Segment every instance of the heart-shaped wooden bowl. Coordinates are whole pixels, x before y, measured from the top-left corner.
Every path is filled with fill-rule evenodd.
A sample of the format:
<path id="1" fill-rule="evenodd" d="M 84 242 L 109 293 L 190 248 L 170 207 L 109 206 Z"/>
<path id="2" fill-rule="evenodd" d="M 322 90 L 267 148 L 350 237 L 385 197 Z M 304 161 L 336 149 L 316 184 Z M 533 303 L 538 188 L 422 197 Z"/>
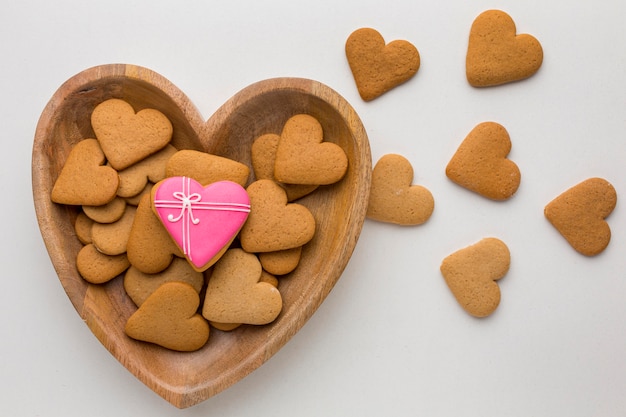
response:
<path id="1" fill-rule="evenodd" d="M 316 311 L 341 275 L 357 242 L 365 218 L 371 177 L 371 158 L 368 139 L 361 121 L 351 106 L 332 89 L 316 81 L 296 78 L 280 78 L 257 82 L 237 93 L 206 122 L 183 93 L 162 76 L 145 68 L 120 63 L 87 69 L 65 82 L 53 96 L 41 115 L 34 138 L 32 169 L 34 202 L 41 232 L 54 267 L 67 294 L 79 314 L 102 344 L 135 376 L 163 398 L 179 408 L 194 406 L 237 382 L 264 363 L 286 343 Z M 250 149 L 254 139 L 264 133 L 280 133 L 286 120 L 295 114 L 309 113 L 323 124 L 325 140 L 339 144 L 349 157 L 349 168 L 345 177 L 337 184 L 322 187 L 300 201 L 312 211 L 317 222 L 315 238 L 304 248 L 300 265 L 289 277 L 280 280 L 280 288 L 284 302 L 283 310 L 275 322 L 264 326 L 243 326 L 231 332 L 212 331 L 209 341 L 201 350 L 189 353 L 174 352 L 151 344 L 132 340 L 124 334 L 124 324 L 136 308 L 125 292 L 120 276 L 104 285 L 90 285 L 79 276 L 75 264 L 76 256 L 81 246 L 72 227 L 79 209 L 52 203 L 50 197 L 52 187 L 73 145 L 84 138 L 94 137 L 89 115 L 97 104 L 109 98 L 121 98 L 133 105 L 136 111 L 146 107 L 158 109 L 170 119 L 174 127 L 173 144 L 177 147 L 201 150 L 240 161 L 251 166 Z"/>

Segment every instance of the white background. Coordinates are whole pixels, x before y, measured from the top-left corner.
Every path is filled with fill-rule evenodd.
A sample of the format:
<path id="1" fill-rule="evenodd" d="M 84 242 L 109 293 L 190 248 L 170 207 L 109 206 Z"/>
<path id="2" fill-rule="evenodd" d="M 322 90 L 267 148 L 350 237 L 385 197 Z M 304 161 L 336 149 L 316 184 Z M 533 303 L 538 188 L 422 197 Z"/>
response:
<path id="1" fill-rule="evenodd" d="M 591 176 L 604 177 L 615 186 L 619 199 L 626 195 L 626 2 L 580 0 L 312 1 L 46 1 L 23 0 L 5 3 L 0 14 L 0 83 L 2 230 L 0 257 L 3 267 L 0 294 L 0 414 L 7 416 L 482 416 L 626 416 L 626 208 L 620 199 L 609 220 L 614 236 L 605 253 L 590 259 L 576 253 L 543 217 L 543 206 L 564 190 Z M 265 365 L 226 391 L 190 409 L 178 410 L 145 387 L 110 355 L 78 317 L 57 278 L 40 237 L 33 208 L 30 176 L 32 143 L 38 116 L 62 82 L 90 66 L 120 62 L 145 66 L 165 76 L 187 94 L 206 118 L 234 93 L 255 81 L 278 76 L 310 77 L 333 87 L 355 107 L 368 131 L 374 162 L 385 153 L 400 153 L 409 159 L 415 168 L 415 182 L 430 189 L 436 200 L 435 214 L 424 226 L 406 228 L 367 221 L 349 266 L 328 298 L 304 328 Z M 536 75 L 522 82 L 489 89 L 475 89 L 466 84 L 464 63 L 469 29 L 476 15 L 490 8 L 504 9 L 516 21 L 519 33 L 531 33 L 544 45 L 544 64 Z M 514 146 L 510 156 L 522 170 L 522 183 L 516 195 L 507 202 L 488 201 L 449 182 L 444 167 L 466 134 L 478 123 L 491 120 L 506 126 Z M 510 248 L 512 259 L 510 272 L 501 282 L 502 302 L 489 319 L 470 318 L 456 303 L 438 270 L 443 257 L 486 236 L 500 237 Z M 423 63 L 415 79 L 367 104 L 359 98 L 344 55 L 344 42 L 352 31 L 367 26 L 378 29 L 387 41 L 406 38 L 419 49 Z"/>

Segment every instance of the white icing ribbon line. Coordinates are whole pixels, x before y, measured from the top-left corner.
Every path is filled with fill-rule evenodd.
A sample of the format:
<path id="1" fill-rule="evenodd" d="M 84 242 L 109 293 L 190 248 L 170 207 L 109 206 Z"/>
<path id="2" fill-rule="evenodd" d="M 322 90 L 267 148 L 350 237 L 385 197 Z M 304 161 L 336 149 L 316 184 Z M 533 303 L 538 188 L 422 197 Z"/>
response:
<path id="1" fill-rule="evenodd" d="M 190 228 L 192 224 L 196 225 L 200 223 L 200 219 L 195 217 L 193 213 L 193 209 L 204 210 L 229 211 L 250 213 L 250 205 L 242 203 L 229 203 L 201 202 L 202 197 L 201 194 L 195 193 L 189 194 L 191 179 L 187 177 L 182 177 L 182 191 L 173 192 L 172 197 L 176 200 L 168 200 L 164 199 L 154 200 L 154 208 L 181 208 L 177 216 L 170 213 L 167 217 L 168 221 L 174 223 L 182 220 L 182 235 L 183 253 L 192 261 Z"/>

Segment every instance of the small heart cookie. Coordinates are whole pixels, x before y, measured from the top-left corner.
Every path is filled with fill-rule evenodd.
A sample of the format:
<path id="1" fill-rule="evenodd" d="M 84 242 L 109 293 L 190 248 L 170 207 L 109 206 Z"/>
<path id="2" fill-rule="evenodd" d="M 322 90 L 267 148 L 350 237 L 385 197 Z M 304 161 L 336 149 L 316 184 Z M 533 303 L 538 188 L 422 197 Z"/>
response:
<path id="1" fill-rule="evenodd" d="M 129 205 L 120 219 L 112 223 L 103 224 L 101 223 L 96 223 L 92 226 L 91 233 L 91 240 L 95 247 L 101 252 L 107 255 L 119 255 L 127 252 L 127 244 L 133 224 L 137 208 Z"/>
<path id="2" fill-rule="evenodd" d="M 593 256 L 602 252 L 609 244 L 611 237 L 611 229 L 605 220 L 615 208 L 617 201 L 616 190 L 609 182 L 601 178 L 590 178 L 569 189 L 550 202 L 544 209 L 544 215 L 577 252 L 587 256 Z"/>
<path id="3" fill-rule="evenodd" d="M 282 308 L 282 300 L 281 295 L 277 288 L 268 282 L 260 282 L 263 270 L 258 259 L 254 254 L 247 253 L 241 249 L 229 249 L 215 266 L 208 283 L 202 314 L 208 321 L 220 323 L 238 323 L 260 325 L 269 323 L 276 319 Z"/>
<path id="4" fill-rule="evenodd" d="M 251 149 L 251 161 L 256 180 L 263 179 L 275 180 L 274 175 L 274 170 L 276 157 L 276 153 L 280 139 L 280 135 L 269 133 L 256 138 L 253 143 Z M 287 184 L 280 184 L 284 188 L 287 194 L 288 201 L 294 201 L 316 190 L 319 185 Z"/>
<path id="5" fill-rule="evenodd" d="M 348 159 L 342 148 L 334 143 L 324 141 L 323 128 L 317 119 L 309 115 L 301 114 L 292 117 L 284 124 L 276 152 L 274 171 L 274 177 L 278 182 L 290 184 L 325 185 L 336 183 L 345 175 L 348 165 Z"/>
<path id="6" fill-rule="evenodd" d="M 242 248 L 249 253 L 281 251 L 302 246 L 310 241 L 315 233 L 315 220 L 312 214 L 305 206 L 295 203 L 288 203 L 285 191 L 272 180 L 258 180 L 251 184 L 247 189 L 250 199 L 251 211 L 247 221 L 241 229 L 240 240 Z"/>
<path id="7" fill-rule="evenodd" d="M 96 206 L 82 205 L 83 213 L 86 215 L 92 220 L 99 223 L 112 223 L 117 221 L 121 218 L 125 211 L 127 202 L 122 198 L 116 197 L 108 203 L 103 205 Z"/>
<path id="8" fill-rule="evenodd" d="M 153 343 L 166 348 L 178 351 L 194 351 L 200 349 L 208 341 L 210 329 L 206 321 L 197 311 L 200 304 L 200 297 L 194 288 L 187 283 L 179 282 L 168 282 L 162 285 L 143 302 L 136 312 L 131 315 L 126 324 L 125 331 L 128 336 L 137 340 Z"/>
<path id="9" fill-rule="evenodd" d="M 121 254 L 112 256 L 104 254 L 97 249 L 94 244 L 88 244 L 83 246 L 77 255 L 76 263 L 77 269 L 81 276 L 88 282 L 94 284 L 102 284 L 111 280 L 121 274 L 129 268 L 130 263 L 126 254 Z"/>
<path id="10" fill-rule="evenodd" d="M 374 220 L 402 225 L 421 225 L 429 219 L 434 209 L 434 200 L 430 191 L 424 187 L 417 185 L 411 185 L 414 173 L 410 163 L 404 156 L 393 154 L 387 154 L 380 158 L 372 172 L 372 182 L 369 202 L 367 212 L 367 217 Z"/>
<path id="11" fill-rule="evenodd" d="M 529 77 L 537 72 L 543 62 L 543 51 L 541 45 L 537 39 L 530 35 L 524 34 L 517 35 L 515 23 L 509 15 L 499 10 L 488 10 L 479 15 L 474 21 L 470 30 L 469 41 L 466 58 L 466 76 L 469 83 L 475 87 L 488 87 L 521 80 Z"/>
<path id="12" fill-rule="evenodd" d="M 152 190 L 152 207 L 155 213 L 171 237 L 193 267 L 198 271 L 204 271 L 214 264 L 228 248 L 246 221 L 250 212 L 250 199 L 245 189 L 240 185 L 231 181 L 218 181 L 204 187 L 198 182 L 188 177 L 171 177 L 156 183 Z"/>
<path id="13" fill-rule="evenodd" d="M 491 314 L 499 305 L 501 296 L 499 287 L 496 281 L 504 277 L 510 267 L 510 253 L 507 246 L 500 240 L 495 238 L 485 238 L 475 244 L 460 250 L 450 255 L 443 260 L 440 269 L 445 281 L 462 308 L 474 317 L 485 317 Z"/>
<path id="14" fill-rule="evenodd" d="M 347 40 L 345 47 L 345 53 L 360 95 L 363 100 L 370 101 L 412 78 L 417 72 L 420 66 L 420 54 L 413 44 L 405 40 L 395 40 L 386 45 L 384 39 L 379 32 L 371 28 L 362 28 L 353 32 Z"/>
<path id="15" fill-rule="evenodd" d="M 284 275 L 294 271 L 301 259 L 302 247 L 298 247 L 294 248 L 273 252 L 263 252 L 258 254 L 259 260 L 264 270 L 274 275 Z"/>
<path id="16" fill-rule="evenodd" d="M 72 149 L 52 189 L 51 198 L 55 203 L 71 205 L 85 205 L 98 206 L 106 204 L 114 198 L 119 185 L 119 178 L 117 172 L 111 167 L 104 165 L 106 159 L 98 141 L 94 139 L 84 139 L 76 144 Z"/>
<path id="17" fill-rule="evenodd" d="M 173 131 L 172 125 L 168 118 L 156 109 L 144 109 L 136 113 L 132 106 L 124 100 L 118 99 L 109 99 L 96 106 L 91 115 L 91 125 L 110 165 L 117 170 L 122 170 L 138 162 L 162 149 L 170 142 Z"/>
<path id="18" fill-rule="evenodd" d="M 493 200 L 505 200 L 511 197 L 518 189 L 521 179 L 521 172 L 515 163 L 507 158 L 511 148 L 511 143 L 509 135 L 505 128 L 496 122 L 485 122 L 476 126 L 466 137 L 446 167 L 446 174 L 449 179 L 461 186 Z"/>

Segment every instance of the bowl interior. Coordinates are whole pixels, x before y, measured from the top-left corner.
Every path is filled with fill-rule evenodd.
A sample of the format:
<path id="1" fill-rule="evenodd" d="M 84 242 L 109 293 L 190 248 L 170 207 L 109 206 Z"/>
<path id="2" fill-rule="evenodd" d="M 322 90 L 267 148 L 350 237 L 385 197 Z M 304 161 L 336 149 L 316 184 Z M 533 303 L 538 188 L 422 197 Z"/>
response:
<path id="1" fill-rule="evenodd" d="M 353 109 L 330 88 L 311 80 L 284 78 L 262 81 L 246 88 L 225 103 L 206 123 L 183 94 L 159 75 L 141 68 L 119 65 L 111 65 L 85 71 L 69 80 L 59 89 L 42 114 L 37 130 L 33 150 L 33 193 L 40 229 L 59 279 L 77 311 L 105 347 L 130 371 L 153 390 L 175 406 L 182 408 L 196 404 L 223 390 L 247 375 L 271 357 L 304 325 L 326 297 L 346 266 L 358 238 L 365 216 L 369 192 L 371 161 L 366 133 Z M 321 187 L 314 193 L 298 201 L 310 209 L 316 220 L 316 236 L 303 249 L 301 263 L 295 271 L 279 279 L 279 289 L 283 297 L 283 311 L 273 323 L 263 326 L 243 326 L 229 333 L 212 329 L 208 344 L 196 352 L 181 353 L 127 338 L 123 326 L 136 308 L 124 290 L 121 276 L 103 285 L 90 285 L 80 277 L 75 266 L 76 255 L 82 246 L 76 237 L 73 224 L 80 209 L 55 204 L 50 201 L 50 192 L 73 145 L 84 138 L 95 137 L 90 124 L 90 114 L 96 105 L 109 98 L 120 98 L 129 102 L 137 111 L 147 107 L 159 109 L 171 120 L 174 127 L 173 145 L 180 149 L 198 149 L 237 160 L 250 166 L 250 147 L 255 138 L 265 133 L 280 133 L 287 118 L 300 113 L 310 113 L 322 123 L 326 140 L 341 145 L 349 158 L 349 168 L 345 177 L 337 184 Z"/>

